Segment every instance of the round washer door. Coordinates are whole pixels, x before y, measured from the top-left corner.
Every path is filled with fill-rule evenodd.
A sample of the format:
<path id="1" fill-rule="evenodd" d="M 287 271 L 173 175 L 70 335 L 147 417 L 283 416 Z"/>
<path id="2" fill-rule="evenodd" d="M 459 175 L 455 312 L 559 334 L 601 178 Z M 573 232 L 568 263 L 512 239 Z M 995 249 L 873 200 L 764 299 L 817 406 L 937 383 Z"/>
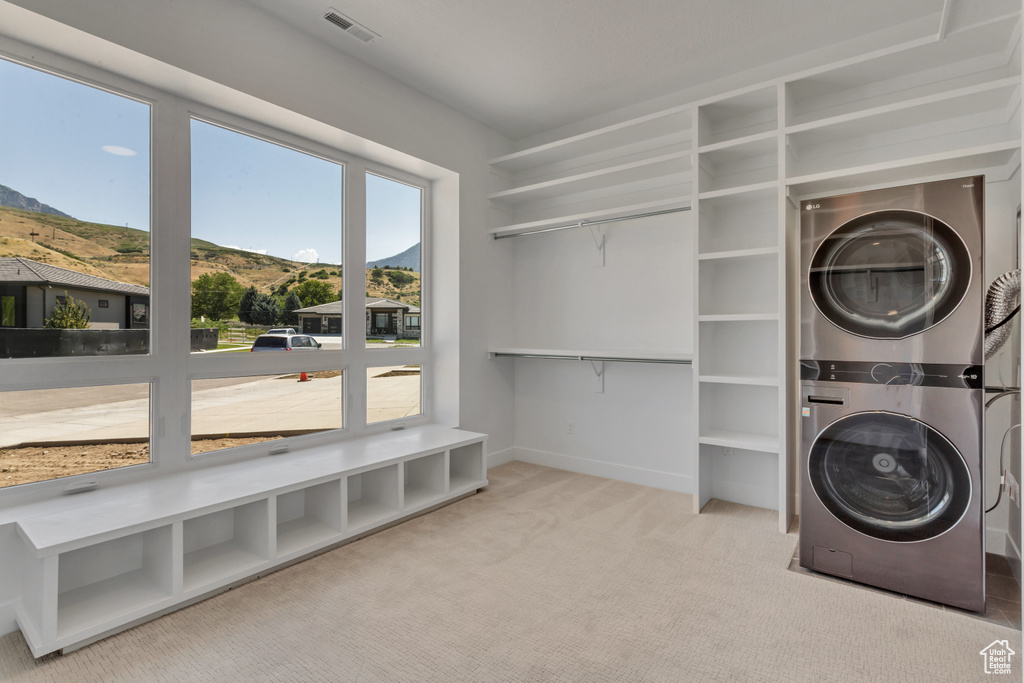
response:
<path id="1" fill-rule="evenodd" d="M 818 499 L 836 518 L 851 528 L 872 537 L 888 541 L 907 542 L 919 541 L 938 536 L 956 525 L 967 511 L 972 493 L 970 472 L 962 456 L 942 434 L 918 420 L 899 414 L 878 411 L 851 414 L 835 421 L 820 433 L 810 448 L 808 466 L 810 483 Z"/>
<path id="2" fill-rule="evenodd" d="M 817 248 L 811 260 L 808 276 L 810 294 L 815 306 L 828 320 L 845 331 L 864 337 L 883 339 L 900 339 L 919 333 L 939 323 L 953 312 L 966 295 L 971 280 L 971 259 L 965 244 L 952 228 L 933 217 L 915 211 L 891 210 L 862 215 L 837 228 Z"/>

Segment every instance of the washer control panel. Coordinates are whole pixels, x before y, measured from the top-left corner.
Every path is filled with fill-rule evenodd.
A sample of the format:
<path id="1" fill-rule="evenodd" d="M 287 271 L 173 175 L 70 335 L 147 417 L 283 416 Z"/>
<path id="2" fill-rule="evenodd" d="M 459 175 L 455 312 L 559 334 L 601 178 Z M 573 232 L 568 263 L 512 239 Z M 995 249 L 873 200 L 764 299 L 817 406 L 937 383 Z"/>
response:
<path id="1" fill-rule="evenodd" d="M 801 379 L 806 380 L 885 385 L 901 385 L 980 389 L 984 388 L 983 366 L 977 365 L 885 362 L 810 360 L 801 360 Z"/>

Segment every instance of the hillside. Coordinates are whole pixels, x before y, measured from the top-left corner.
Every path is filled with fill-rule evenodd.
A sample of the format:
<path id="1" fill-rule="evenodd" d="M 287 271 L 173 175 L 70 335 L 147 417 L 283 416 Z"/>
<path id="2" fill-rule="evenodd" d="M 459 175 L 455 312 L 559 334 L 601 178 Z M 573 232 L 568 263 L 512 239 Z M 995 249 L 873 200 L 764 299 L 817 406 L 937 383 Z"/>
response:
<path id="1" fill-rule="evenodd" d="M 389 266 L 400 269 L 412 268 L 414 272 L 419 272 L 421 261 L 421 248 L 420 243 L 417 243 L 399 254 L 385 258 L 367 262 L 366 267 L 368 268 Z"/>
<path id="2" fill-rule="evenodd" d="M 4 185 L 0 185 L 0 206 L 5 206 L 22 209 L 38 213 L 50 214 L 68 218 L 72 217 L 41 202 L 34 198 L 28 197 Z"/>
<path id="3" fill-rule="evenodd" d="M 117 281 L 149 286 L 149 233 L 141 230 L 79 221 L 73 218 L 9 207 L 0 206 L 0 257 L 22 257 Z M 304 279 L 311 279 L 314 273 L 324 271 L 327 283 L 336 291 L 341 288 L 340 265 L 308 264 L 272 256 L 223 247 L 201 239 L 191 239 L 191 262 L 192 280 L 204 273 L 228 272 L 244 286 L 254 285 L 261 291 L 279 293 L 283 284 L 288 291 Z M 420 273 L 409 273 L 415 281 L 401 287 L 393 286 L 385 277 L 382 283 L 373 282 L 367 269 L 367 297 L 388 297 L 418 306 L 420 298 Z"/>

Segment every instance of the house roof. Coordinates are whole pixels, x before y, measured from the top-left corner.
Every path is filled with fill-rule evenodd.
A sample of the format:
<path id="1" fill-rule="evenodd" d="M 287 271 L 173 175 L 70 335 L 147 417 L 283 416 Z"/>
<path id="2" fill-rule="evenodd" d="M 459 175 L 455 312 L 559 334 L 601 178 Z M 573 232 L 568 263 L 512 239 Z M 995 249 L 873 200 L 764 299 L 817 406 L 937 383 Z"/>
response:
<path id="1" fill-rule="evenodd" d="M 111 280 L 19 257 L 0 257 L 0 283 L 44 284 L 61 287 L 148 296 L 150 292 L 148 287 Z"/>
<path id="2" fill-rule="evenodd" d="M 385 298 L 366 298 L 366 309 L 402 309 L 407 313 L 420 314 L 420 308 L 419 307 Z M 342 315 L 343 311 L 343 303 L 341 300 L 315 306 L 296 309 L 294 313 L 306 313 L 322 315 Z"/>

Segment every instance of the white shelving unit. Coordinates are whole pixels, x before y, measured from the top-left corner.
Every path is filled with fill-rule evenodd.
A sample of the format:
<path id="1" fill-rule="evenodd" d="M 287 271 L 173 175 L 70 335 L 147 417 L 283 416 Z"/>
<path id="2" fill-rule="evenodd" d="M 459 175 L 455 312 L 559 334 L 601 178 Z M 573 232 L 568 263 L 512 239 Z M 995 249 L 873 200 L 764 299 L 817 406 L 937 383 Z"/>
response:
<path id="1" fill-rule="evenodd" d="M 16 525 L 23 542 L 23 599 L 16 618 L 35 657 L 82 646 L 130 626 L 191 603 L 288 562 L 366 534 L 381 527 L 471 493 L 486 485 L 485 435 L 432 425 L 261 459 L 172 475 L 153 481 L 78 494 L 72 506 L 51 514 L 27 516 Z"/>
<path id="2" fill-rule="evenodd" d="M 799 202 L 804 198 L 983 173 L 991 183 L 1010 179 L 1021 163 L 1021 16 L 1005 17 L 994 4 L 951 17 L 941 38 L 916 40 L 849 59 L 510 154 L 492 161 L 493 171 L 511 185 L 491 196 L 495 206 L 509 212 L 514 220 L 489 231 L 494 237 L 505 237 L 665 207 L 690 207 L 694 221 L 693 291 L 695 296 L 693 353 L 694 507 L 697 512 L 713 497 L 778 509 L 780 530 L 788 531 L 795 509 L 798 264 L 799 260 Z M 599 352 L 529 348 L 490 350 L 492 356 L 585 359 Z M 640 353 L 653 359 L 679 356 L 676 350 Z"/>
<path id="3" fill-rule="evenodd" d="M 699 513 L 712 497 L 773 508 L 780 511 L 780 529 L 785 531 L 792 513 L 789 490 L 783 485 L 784 475 L 752 478 L 750 472 L 784 472 L 787 466 L 784 400 L 788 379 L 783 371 L 788 348 L 784 323 L 786 292 L 785 228 L 779 221 L 782 198 L 779 133 L 781 85 L 755 88 L 701 104 L 698 108 L 698 139 L 708 142 L 696 150 L 701 173 L 697 181 L 697 229 L 695 235 L 697 306 L 695 312 L 696 381 L 694 385 L 695 480 L 694 511 Z"/>

